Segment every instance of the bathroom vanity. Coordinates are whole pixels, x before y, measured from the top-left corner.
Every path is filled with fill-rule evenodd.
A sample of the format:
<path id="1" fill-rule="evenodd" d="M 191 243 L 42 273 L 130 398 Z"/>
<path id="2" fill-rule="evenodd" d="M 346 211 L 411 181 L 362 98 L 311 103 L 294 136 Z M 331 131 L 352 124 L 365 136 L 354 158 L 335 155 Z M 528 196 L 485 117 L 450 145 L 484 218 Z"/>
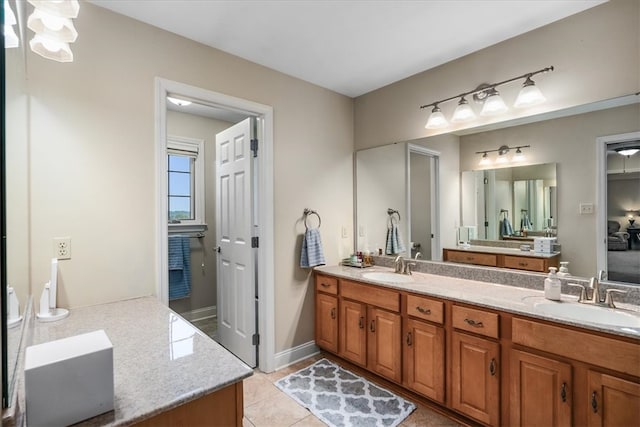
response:
<path id="1" fill-rule="evenodd" d="M 88 426 L 121 425 L 155 426 L 160 425 L 192 425 L 241 426 L 243 415 L 243 393 L 242 380 L 252 375 L 253 371 L 228 351 L 162 304 L 155 297 L 145 297 L 95 306 L 72 309 L 68 318 L 57 322 L 41 323 L 34 321 L 31 327 L 31 338 L 27 345 L 42 343 L 97 330 L 103 329 L 113 345 L 115 400 L 114 410 L 84 421 L 79 424 Z M 24 387 L 20 385 L 19 393 L 20 407 L 24 408 Z"/>
<path id="2" fill-rule="evenodd" d="M 410 276 L 393 273 L 392 269 L 380 267 L 361 269 L 338 266 L 326 266 L 315 269 L 316 343 L 320 348 L 386 385 L 453 416 L 490 426 L 503 425 L 590 426 L 635 425 L 640 415 L 640 306 L 618 303 L 619 308 L 606 323 L 594 321 L 595 316 L 583 315 L 581 310 L 610 310 L 576 303 L 577 298 L 563 294 L 563 302 L 545 301 L 542 291 L 416 272 Z"/>
<path id="3" fill-rule="evenodd" d="M 502 267 L 506 268 L 539 272 L 547 272 L 550 266 L 559 268 L 560 252 L 548 253 L 539 253 L 531 251 L 524 251 L 517 249 L 483 246 L 471 246 L 467 248 L 459 247 L 454 249 L 448 248 L 443 249 L 443 261 L 455 262 L 494 267 Z"/>

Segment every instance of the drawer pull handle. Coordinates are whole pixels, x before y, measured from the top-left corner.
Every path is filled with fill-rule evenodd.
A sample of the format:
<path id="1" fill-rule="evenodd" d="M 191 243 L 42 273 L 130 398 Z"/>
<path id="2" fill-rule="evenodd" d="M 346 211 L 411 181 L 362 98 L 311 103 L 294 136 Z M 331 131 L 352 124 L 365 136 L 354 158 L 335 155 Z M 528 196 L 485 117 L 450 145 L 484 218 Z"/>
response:
<path id="1" fill-rule="evenodd" d="M 371 320 L 370 325 L 370 330 L 371 332 L 375 332 L 375 320 Z"/>
<path id="2" fill-rule="evenodd" d="M 331 318 L 331 319 L 335 319 L 336 317 L 336 309 L 334 306 L 331 310 L 330 314 Z"/>
<path id="3" fill-rule="evenodd" d="M 465 260 L 469 261 L 473 261 L 474 259 L 474 257 L 469 257 L 471 256 L 465 258 L 467 259 Z"/>
<path id="4" fill-rule="evenodd" d="M 520 266 L 524 267 L 528 265 L 528 263 L 524 262 L 519 262 L 519 266 Z"/>
<path id="5" fill-rule="evenodd" d="M 431 310 L 430 309 L 426 309 L 420 306 L 417 306 L 416 309 L 420 313 L 428 315 L 431 314 Z"/>
<path id="6" fill-rule="evenodd" d="M 561 395 L 562 402 L 566 402 L 567 398 L 566 383 L 567 382 L 563 382 L 561 387 L 561 391 L 560 395 Z"/>
<path id="7" fill-rule="evenodd" d="M 326 283 L 322 282 L 324 283 L 321 283 L 321 286 L 326 288 L 330 287 L 330 285 Z"/>
<path id="8" fill-rule="evenodd" d="M 409 332 L 408 331 L 406 340 L 407 346 L 411 346 L 412 345 L 412 341 L 411 332 Z"/>
<path id="9" fill-rule="evenodd" d="M 495 376 L 496 374 L 497 363 L 495 359 L 496 358 L 492 358 L 489 368 L 489 369 L 491 376 Z"/>
<path id="10" fill-rule="evenodd" d="M 473 327 L 483 327 L 483 325 L 482 321 L 477 322 L 472 319 L 465 318 L 464 321 L 466 323 Z"/>
<path id="11" fill-rule="evenodd" d="M 593 391 L 591 401 L 591 406 L 594 414 L 598 412 L 598 407 L 597 396 L 595 391 Z"/>
<path id="12" fill-rule="evenodd" d="M 364 328 L 364 317 L 360 317 L 359 320 L 359 328 L 362 329 Z"/>

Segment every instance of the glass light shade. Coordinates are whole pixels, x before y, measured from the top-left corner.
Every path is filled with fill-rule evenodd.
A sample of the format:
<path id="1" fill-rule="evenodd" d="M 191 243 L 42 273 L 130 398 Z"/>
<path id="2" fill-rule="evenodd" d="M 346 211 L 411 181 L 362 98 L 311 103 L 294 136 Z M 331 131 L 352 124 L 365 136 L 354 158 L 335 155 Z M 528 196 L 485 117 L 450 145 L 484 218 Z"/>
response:
<path id="1" fill-rule="evenodd" d="M 19 39 L 15 32 L 15 31 L 12 25 L 4 25 L 5 48 L 15 48 L 19 46 Z"/>
<path id="2" fill-rule="evenodd" d="M 507 158 L 506 154 L 504 154 L 498 156 L 495 162 L 497 164 L 503 164 L 508 162 L 508 158 Z"/>
<path id="3" fill-rule="evenodd" d="M 79 4 L 77 0 L 28 0 L 34 7 L 52 15 L 65 18 L 77 18 L 79 11 Z"/>
<path id="4" fill-rule="evenodd" d="M 500 114 L 506 112 L 508 108 L 499 94 L 495 89 L 487 97 L 484 102 L 484 104 L 480 114 L 483 116 L 490 116 Z"/>
<path id="5" fill-rule="evenodd" d="M 517 108 L 524 108 L 532 106 L 538 105 L 546 101 L 546 99 L 542 93 L 532 80 L 527 78 L 522 89 L 520 91 L 514 105 Z"/>
<path id="6" fill-rule="evenodd" d="M 167 96 L 167 100 L 168 100 L 172 103 L 178 106 L 187 106 L 191 104 L 193 102 L 185 100 Z"/>
<path id="7" fill-rule="evenodd" d="M 640 151 L 640 149 L 636 148 L 629 148 L 625 149 L 622 149 L 616 150 L 618 153 L 624 156 L 631 156 L 635 154 Z"/>
<path id="8" fill-rule="evenodd" d="M 16 18 L 8 2 L 8 0 L 4 0 L 4 26 L 9 25 L 9 26 L 18 24 L 17 23 Z"/>
<path id="9" fill-rule="evenodd" d="M 75 42 L 77 38 L 78 34 L 71 19 L 56 16 L 35 8 L 33 13 L 29 17 L 27 23 L 28 28 L 36 33 L 57 41 L 67 43 Z"/>
<path id="10" fill-rule="evenodd" d="M 68 43 L 61 42 L 44 37 L 37 34 L 30 40 L 30 47 L 32 51 L 45 58 L 61 62 L 73 62 L 73 54 L 68 44 Z"/>
<path id="11" fill-rule="evenodd" d="M 488 156 L 487 153 L 484 153 L 479 163 L 479 165 L 487 165 L 491 164 L 491 161 Z"/>
<path id="12" fill-rule="evenodd" d="M 452 122 L 457 123 L 466 122 L 472 120 L 476 117 L 475 113 L 471 107 L 465 99 L 461 98 L 455 110 L 451 120 Z"/>
<path id="13" fill-rule="evenodd" d="M 427 124 L 426 122 L 425 128 L 430 129 L 439 129 L 448 126 L 448 123 L 444 115 L 436 105 L 433 109 L 431 114 L 428 119 Z"/>
<path id="14" fill-rule="evenodd" d="M 518 148 L 515 153 L 512 159 L 515 162 L 520 162 L 525 160 L 525 156 L 519 148 Z"/>

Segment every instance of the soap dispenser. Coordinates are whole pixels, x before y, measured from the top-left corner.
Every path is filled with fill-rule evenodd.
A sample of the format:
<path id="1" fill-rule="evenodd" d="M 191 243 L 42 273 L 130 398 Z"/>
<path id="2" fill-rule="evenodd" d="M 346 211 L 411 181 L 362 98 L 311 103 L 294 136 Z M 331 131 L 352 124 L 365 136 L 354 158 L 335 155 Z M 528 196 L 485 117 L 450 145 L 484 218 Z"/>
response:
<path id="1" fill-rule="evenodd" d="M 561 301 L 561 284 L 560 280 L 557 276 L 556 271 L 557 271 L 556 267 L 549 267 L 549 272 L 548 277 L 544 280 L 544 294 L 545 298 L 550 300 Z"/>

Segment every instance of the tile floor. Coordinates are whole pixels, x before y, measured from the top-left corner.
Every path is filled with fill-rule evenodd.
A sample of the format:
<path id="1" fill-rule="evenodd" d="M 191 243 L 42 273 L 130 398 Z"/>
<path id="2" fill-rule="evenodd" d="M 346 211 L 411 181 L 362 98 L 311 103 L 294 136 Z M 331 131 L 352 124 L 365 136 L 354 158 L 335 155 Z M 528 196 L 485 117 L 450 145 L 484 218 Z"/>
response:
<path id="1" fill-rule="evenodd" d="M 272 373 L 268 374 L 256 370 L 253 376 L 244 381 L 244 416 L 243 423 L 244 427 L 306 427 L 325 426 L 325 424 L 275 386 L 275 382 L 289 374 L 309 366 L 323 356 L 317 355 Z M 416 410 L 399 425 L 403 427 L 458 427 L 462 425 L 440 415 L 421 405 L 417 404 Z M 193 325 L 215 340 L 217 325 L 215 318 L 192 321 Z"/>

